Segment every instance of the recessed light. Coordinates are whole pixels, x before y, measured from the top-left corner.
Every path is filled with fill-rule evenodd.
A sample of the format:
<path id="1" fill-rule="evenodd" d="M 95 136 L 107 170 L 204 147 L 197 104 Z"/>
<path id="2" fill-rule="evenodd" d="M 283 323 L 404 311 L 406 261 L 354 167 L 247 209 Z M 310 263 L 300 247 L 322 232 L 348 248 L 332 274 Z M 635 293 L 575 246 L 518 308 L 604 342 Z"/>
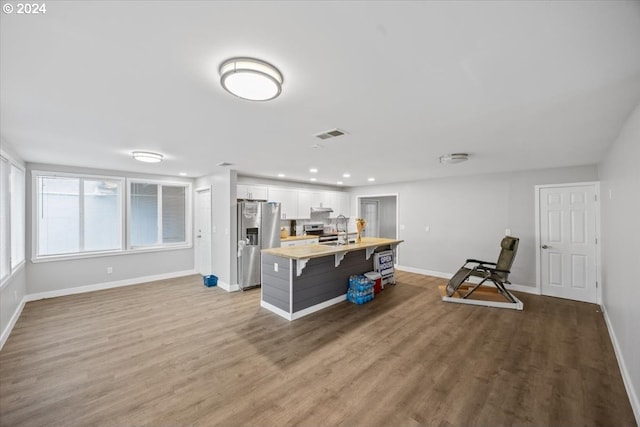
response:
<path id="1" fill-rule="evenodd" d="M 164 157 L 162 154 L 151 152 L 137 151 L 132 152 L 132 156 L 135 160 L 148 163 L 157 163 L 162 161 Z"/>
<path id="2" fill-rule="evenodd" d="M 318 180 L 315 178 L 310 178 L 310 181 L 314 181 L 314 182 Z"/>
<path id="3" fill-rule="evenodd" d="M 252 58 L 231 58 L 223 63 L 220 67 L 219 72 L 221 77 L 220 82 L 224 89 L 236 96 L 243 99 L 257 101 L 265 101 L 273 99 L 280 95 L 282 89 L 283 77 L 279 70 L 267 62 Z"/>
<path id="4" fill-rule="evenodd" d="M 317 173 L 318 171 L 318 169 L 316 168 L 310 168 L 309 171 L 311 173 Z"/>
<path id="5" fill-rule="evenodd" d="M 369 178 L 368 179 L 369 182 L 374 182 L 375 180 L 375 178 L 371 177 Z"/>
<path id="6" fill-rule="evenodd" d="M 343 181 L 337 181 L 337 185 L 343 185 Z"/>
<path id="7" fill-rule="evenodd" d="M 187 176 L 187 173 L 185 172 L 180 172 L 179 175 L 182 176 Z"/>
<path id="8" fill-rule="evenodd" d="M 454 153 L 450 154 L 444 155 L 439 158 L 440 163 L 445 163 L 454 164 L 463 162 L 468 160 L 469 156 L 467 153 Z"/>
<path id="9" fill-rule="evenodd" d="M 349 178 L 351 175 L 348 173 L 344 173 L 342 176 L 345 178 Z"/>
<path id="10" fill-rule="evenodd" d="M 285 174 L 283 173 L 278 173 L 277 176 L 281 178 L 285 177 Z"/>

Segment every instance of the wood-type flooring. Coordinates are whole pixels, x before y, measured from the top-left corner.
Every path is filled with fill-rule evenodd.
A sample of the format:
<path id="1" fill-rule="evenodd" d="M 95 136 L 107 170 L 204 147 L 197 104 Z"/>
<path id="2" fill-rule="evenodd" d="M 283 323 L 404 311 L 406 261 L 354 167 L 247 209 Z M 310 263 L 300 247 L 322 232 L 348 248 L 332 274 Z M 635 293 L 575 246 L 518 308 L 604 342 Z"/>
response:
<path id="1" fill-rule="evenodd" d="M 397 286 L 389 286 L 368 304 L 358 306 L 345 302 L 292 322 L 259 307 L 260 289 L 233 293 L 203 286 L 200 275 L 26 303 L 22 314 L 0 354 L 0 426 L 407 426 L 430 425 L 453 426 L 636 426 L 600 307 L 596 305 L 521 293 L 517 294 L 524 304 L 524 312 L 441 302 L 438 287 L 444 279 L 397 271 Z"/>

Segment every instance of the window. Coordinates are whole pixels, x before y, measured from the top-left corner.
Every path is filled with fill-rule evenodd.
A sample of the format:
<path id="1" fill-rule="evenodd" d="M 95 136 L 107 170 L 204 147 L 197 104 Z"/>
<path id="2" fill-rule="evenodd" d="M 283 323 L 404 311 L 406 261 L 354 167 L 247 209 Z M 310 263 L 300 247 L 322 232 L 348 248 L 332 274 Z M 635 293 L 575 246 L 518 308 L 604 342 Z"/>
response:
<path id="1" fill-rule="evenodd" d="M 98 256 L 110 253 L 120 253 L 132 250 L 153 250 L 191 245 L 190 197 L 191 184 L 183 182 L 150 181 L 117 177 L 83 175 L 40 171 L 33 171 L 34 258 L 35 262 L 65 258 Z M 125 181 L 128 185 L 129 195 L 125 197 Z M 24 227 L 24 223 L 15 225 Z"/>
<path id="2" fill-rule="evenodd" d="M 11 257 L 11 270 L 13 271 L 24 262 L 25 258 L 25 177 L 24 170 L 12 164 L 10 173 L 11 189 L 10 203 Z"/>
<path id="3" fill-rule="evenodd" d="M 24 263 L 25 257 L 25 177 L 23 169 L 4 156 L 0 156 L 0 280 L 4 281 Z"/>
<path id="4" fill-rule="evenodd" d="M 123 250 L 122 234 L 123 214 L 122 197 L 123 179 L 119 178 L 69 175 L 65 174 L 48 174 L 35 172 L 35 182 L 36 187 L 37 239 L 36 257 L 45 256 L 119 250 Z"/>
<path id="5" fill-rule="evenodd" d="M 9 174 L 10 166 L 7 159 L 0 157 L 0 243 L 0 279 L 4 280 L 10 273 L 10 256 L 11 252 L 10 243 L 10 203 Z"/>
<path id="6" fill-rule="evenodd" d="M 132 180 L 130 184 L 130 246 L 134 248 L 154 246 L 169 246 L 189 243 L 189 218 L 188 213 L 190 185 L 182 183 L 166 184 L 136 181 Z"/>

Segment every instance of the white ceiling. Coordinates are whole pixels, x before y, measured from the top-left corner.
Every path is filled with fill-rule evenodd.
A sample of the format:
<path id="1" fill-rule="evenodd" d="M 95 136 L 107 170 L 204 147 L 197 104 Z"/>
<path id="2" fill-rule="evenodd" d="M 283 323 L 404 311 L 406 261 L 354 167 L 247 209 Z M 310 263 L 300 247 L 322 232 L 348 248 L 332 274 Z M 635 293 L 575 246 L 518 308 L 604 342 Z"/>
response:
<path id="1" fill-rule="evenodd" d="M 1 14 L 1 136 L 25 161 L 174 175 L 184 171 L 193 177 L 219 172 L 218 162 L 230 162 L 241 174 L 271 177 L 282 171 L 289 179 L 309 182 L 309 167 L 318 167 L 318 183 L 335 184 L 344 172 L 352 173 L 344 185 L 365 185 L 369 176 L 382 183 L 446 176 L 597 163 L 640 98 L 640 1 L 483 2 L 343 2 L 101 1 L 79 2 L 47 1 L 46 15 Z M 255 57 L 275 64 L 285 77 L 282 96 L 270 102 L 249 102 L 229 95 L 219 85 L 218 65 L 233 56 Z M 151 165 L 134 162 L 129 153 L 137 149 L 161 152 L 167 157 L 163 163 Z M 440 165 L 437 157 L 450 152 L 469 152 L 472 160 L 458 165 Z M 348 135 L 322 142 L 312 135 L 335 127 L 348 131 Z"/>

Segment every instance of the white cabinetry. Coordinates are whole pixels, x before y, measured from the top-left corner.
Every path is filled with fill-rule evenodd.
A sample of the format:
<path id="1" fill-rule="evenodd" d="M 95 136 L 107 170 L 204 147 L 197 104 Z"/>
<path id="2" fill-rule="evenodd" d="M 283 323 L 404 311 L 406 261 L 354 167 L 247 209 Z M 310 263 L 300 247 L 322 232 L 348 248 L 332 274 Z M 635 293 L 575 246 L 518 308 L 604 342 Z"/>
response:
<path id="1" fill-rule="evenodd" d="M 319 242 L 319 238 L 317 237 L 311 237 L 307 239 L 300 239 L 284 241 L 281 241 L 281 247 L 287 247 L 298 246 L 314 244 L 318 244 Z"/>
<path id="2" fill-rule="evenodd" d="M 330 214 L 332 218 L 336 217 L 341 214 L 347 217 L 351 216 L 350 215 L 350 200 L 349 193 L 343 192 L 331 192 L 331 201 L 329 206 L 333 209 L 333 213 Z"/>
<path id="3" fill-rule="evenodd" d="M 302 190 L 298 191 L 298 218 L 310 218 L 311 200 L 311 192 Z"/>
<path id="4" fill-rule="evenodd" d="M 237 184 L 237 199 L 267 200 L 268 196 L 267 186 L 263 185 Z"/>
<path id="5" fill-rule="evenodd" d="M 281 203 L 281 219 L 294 219 L 298 218 L 298 191 L 294 189 L 280 188 L 270 186 L 268 190 L 268 201 Z"/>

